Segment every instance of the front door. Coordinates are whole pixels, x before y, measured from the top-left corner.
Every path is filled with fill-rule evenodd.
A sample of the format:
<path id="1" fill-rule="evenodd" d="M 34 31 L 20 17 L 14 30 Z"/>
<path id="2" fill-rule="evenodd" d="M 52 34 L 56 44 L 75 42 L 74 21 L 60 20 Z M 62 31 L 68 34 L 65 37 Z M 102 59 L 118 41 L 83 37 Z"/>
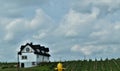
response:
<path id="1" fill-rule="evenodd" d="M 24 68 L 24 63 L 21 63 L 21 68 Z"/>

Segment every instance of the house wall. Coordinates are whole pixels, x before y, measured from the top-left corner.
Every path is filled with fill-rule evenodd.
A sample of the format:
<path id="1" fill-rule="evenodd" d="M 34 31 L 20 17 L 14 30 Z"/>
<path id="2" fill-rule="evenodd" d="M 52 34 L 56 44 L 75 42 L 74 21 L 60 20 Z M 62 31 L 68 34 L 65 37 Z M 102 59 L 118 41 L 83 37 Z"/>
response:
<path id="1" fill-rule="evenodd" d="M 32 62 L 24 62 L 23 61 L 24 65 L 25 68 L 30 67 L 36 66 L 37 65 L 33 65 Z M 20 67 L 22 67 L 22 61 L 20 64 Z"/>
<path id="2" fill-rule="evenodd" d="M 31 67 L 36 66 L 36 65 L 41 63 L 42 62 L 49 62 L 49 57 L 48 56 L 38 55 L 37 55 L 33 53 L 21 53 L 23 54 L 19 56 L 20 66 L 20 68 L 21 66 L 22 68 L 21 63 L 24 63 L 24 67 Z M 27 59 L 22 59 L 22 56 L 27 56 Z M 34 61 L 34 66 L 33 64 Z"/>
<path id="3" fill-rule="evenodd" d="M 31 67 L 36 65 L 36 55 L 33 53 L 21 53 L 23 54 L 19 56 L 20 66 L 20 68 L 21 66 L 22 68 L 21 63 L 24 63 L 24 67 Z M 27 56 L 27 59 L 22 59 L 22 56 Z M 35 65 L 31 64 L 34 62 L 35 62 Z"/>
<path id="4" fill-rule="evenodd" d="M 33 53 L 21 53 L 23 54 L 19 56 L 19 57 L 20 60 L 18 61 L 23 62 L 29 62 L 36 61 L 36 55 Z M 22 56 L 27 56 L 27 59 L 22 59 Z"/>
<path id="5" fill-rule="evenodd" d="M 48 56 L 44 56 L 44 62 L 49 62 L 49 57 Z"/>
<path id="6" fill-rule="evenodd" d="M 39 64 L 41 62 L 49 62 L 49 57 L 48 56 L 38 55 L 37 56 L 37 63 Z"/>
<path id="7" fill-rule="evenodd" d="M 37 55 L 36 59 L 37 58 L 36 60 L 38 64 L 43 61 L 43 56 L 41 55 Z"/>

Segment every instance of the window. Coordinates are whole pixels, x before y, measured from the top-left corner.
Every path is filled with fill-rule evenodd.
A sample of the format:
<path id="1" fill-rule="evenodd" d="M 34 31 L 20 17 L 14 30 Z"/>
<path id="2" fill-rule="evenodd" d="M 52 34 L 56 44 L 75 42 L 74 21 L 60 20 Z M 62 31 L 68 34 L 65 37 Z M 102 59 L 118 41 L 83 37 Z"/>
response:
<path id="1" fill-rule="evenodd" d="M 38 50 L 37 48 L 37 52 L 40 52 L 39 48 Z"/>
<path id="2" fill-rule="evenodd" d="M 41 52 L 44 53 L 43 49 Z"/>
<path id="3" fill-rule="evenodd" d="M 28 48 L 26 48 L 26 52 L 29 52 L 31 50 Z"/>
<path id="4" fill-rule="evenodd" d="M 39 55 L 37 55 L 37 58 L 39 58 Z"/>
<path id="5" fill-rule="evenodd" d="M 32 65 L 35 65 L 35 62 L 32 62 Z"/>
<path id="6" fill-rule="evenodd" d="M 27 56 L 22 56 L 23 61 L 24 60 L 27 59 Z"/>

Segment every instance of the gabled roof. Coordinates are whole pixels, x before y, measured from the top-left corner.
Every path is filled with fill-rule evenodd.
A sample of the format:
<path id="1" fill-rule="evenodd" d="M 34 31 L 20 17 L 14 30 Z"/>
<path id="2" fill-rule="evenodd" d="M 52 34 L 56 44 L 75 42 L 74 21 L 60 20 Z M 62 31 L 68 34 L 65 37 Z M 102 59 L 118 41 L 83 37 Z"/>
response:
<path id="1" fill-rule="evenodd" d="M 20 56 L 22 54 L 22 50 L 27 46 L 29 46 L 33 49 L 35 54 L 44 55 L 45 56 L 49 56 L 51 55 L 45 52 L 49 52 L 49 48 L 45 48 L 45 46 L 37 45 L 33 45 L 32 43 L 28 43 L 25 45 L 21 45 L 20 51 L 18 53 Z M 42 51 L 43 51 L 43 52 L 42 53 Z"/>

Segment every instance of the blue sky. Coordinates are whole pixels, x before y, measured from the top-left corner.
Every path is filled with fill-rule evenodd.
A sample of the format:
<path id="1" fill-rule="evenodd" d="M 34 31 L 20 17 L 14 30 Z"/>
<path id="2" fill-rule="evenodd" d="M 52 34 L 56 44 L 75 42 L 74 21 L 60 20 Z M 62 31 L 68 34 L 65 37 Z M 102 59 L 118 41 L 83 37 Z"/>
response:
<path id="1" fill-rule="evenodd" d="M 33 42 L 33 44 L 40 44 L 50 48 L 51 59 L 52 61 L 56 60 L 60 60 L 60 58 L 63 60 L 73 60 L 84 59 L 84 57 L 93 59 L 98 58 L 96 59 L 105 58 L 116 58 L 120 57 L 120 27 L 120 1 L 118 0 L 23 0 L 25 1 L 17 0 L 0 0 L 0 52 L 0 61 L 6 61 L 10 62 L 17 61 L 16 56 L 16 54 L 19 49 L 21 45 L 31 42 Z"/>

